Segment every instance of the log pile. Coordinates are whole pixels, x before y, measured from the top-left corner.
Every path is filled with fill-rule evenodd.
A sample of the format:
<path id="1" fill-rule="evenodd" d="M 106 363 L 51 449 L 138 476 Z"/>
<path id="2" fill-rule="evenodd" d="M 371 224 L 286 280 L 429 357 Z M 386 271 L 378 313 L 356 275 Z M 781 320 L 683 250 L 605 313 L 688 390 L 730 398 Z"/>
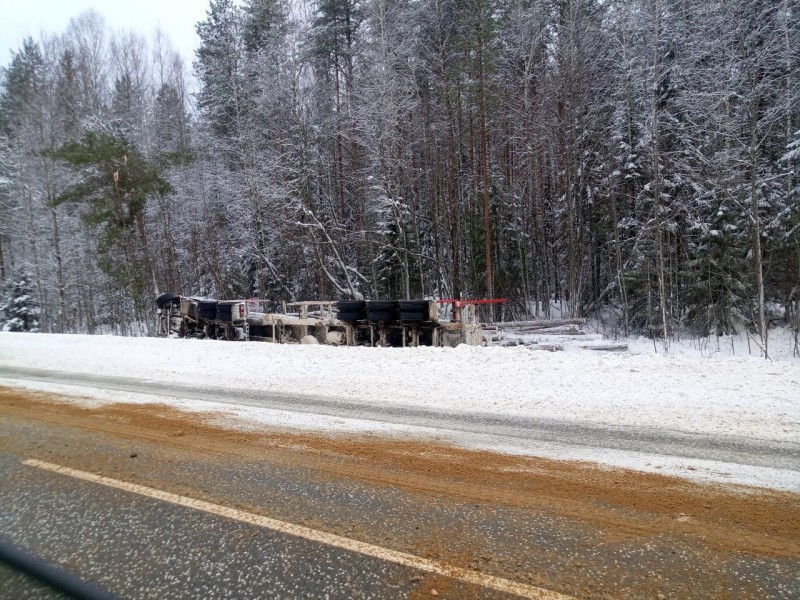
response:
<path id="1" fill-rule="evenodd" d="M 599 335 L 588 336 L 583 329 L 586 323 L 586 319 L 580 318 L 572 319 L 556 319 L 525 321 L 502 322 L 491 325 L 484 325 L 483 330 L 484 338 L 486 345 L 500 345 L 505 347 L 524 346 L 532 350 L 560 351 L 564 349 L 564 344 L 571 341 L 578 342 L 573 346 L 585 350 L 618 352 L 627 351 L 628 347 L 626 343 L 610 342 L 600 339 Z"/>

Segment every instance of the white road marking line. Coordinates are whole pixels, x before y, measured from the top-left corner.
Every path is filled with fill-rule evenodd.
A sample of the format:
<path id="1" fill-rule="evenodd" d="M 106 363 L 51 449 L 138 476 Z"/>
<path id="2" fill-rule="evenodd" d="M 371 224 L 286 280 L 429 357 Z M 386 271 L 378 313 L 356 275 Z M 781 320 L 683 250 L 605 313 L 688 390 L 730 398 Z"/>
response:
<path id="1" fill-rule="evenodd" d="M 479 586 L 535 600 L 577 600 L 572 597 L 530 585 L 431 560 L 325 532 L 216 504 L 179 495 L 168 492 L 91 473 L 33 459 L 27 459 L 22 464 L 147 497 L 254 525 L 367 556 L 404 566 L 448 577 Z"/>

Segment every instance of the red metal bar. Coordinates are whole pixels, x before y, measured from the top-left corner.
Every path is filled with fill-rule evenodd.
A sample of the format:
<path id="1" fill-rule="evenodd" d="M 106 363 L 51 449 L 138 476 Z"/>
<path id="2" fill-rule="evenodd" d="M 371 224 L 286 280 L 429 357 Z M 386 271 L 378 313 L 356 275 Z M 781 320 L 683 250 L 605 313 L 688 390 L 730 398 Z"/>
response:
<path id="1" fill-rule="evenodd" d="M 459 309 L 467 305 L 503 303 L 507 302 L 507 299 L 499 298 L 494 298 L 492 299 L 445 299 L 437 300 L 437 303 L 443 304 L 447 304 L 449 303 L 453 305 L 453 309 L 452 321 L 459 321 L 460 316 L 459 313 Z"/>

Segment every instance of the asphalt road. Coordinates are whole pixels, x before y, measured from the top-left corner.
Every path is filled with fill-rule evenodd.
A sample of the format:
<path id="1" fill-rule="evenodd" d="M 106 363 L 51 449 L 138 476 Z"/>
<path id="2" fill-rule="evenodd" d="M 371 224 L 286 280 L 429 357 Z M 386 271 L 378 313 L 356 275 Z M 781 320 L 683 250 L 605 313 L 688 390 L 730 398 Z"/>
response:
<path id="1" fill-rule="evenodd" d="M 501 446 L 519 444 L 532 446 L 555 445 L 562 447 L 595 448 L 703 460 L 710 460 L 743 465 L 800 471 L 800 443 L 780 442 L 727 435 L 710 436 L 638 427 L 616 427 L 580 422 L 503 416 L 489 413 L 464 413 L 435 410 L 419 406 L 360 402 L 352 402 L 345 399 L 303 395 L 277 394 L 262 390 L 234 390 L 221 386 L 195 386 L 184 383 L 167 383 L 86 373 L 78 374 L 38 369 L 0 366 L 0 377 L 78 386 L 249 406 L 299 413 L 389 423 L 482 437 L 487 442 Z"/>
<path id="2" fill-rule="evenodd" d="M 6 536 L 13 536 L 15 543 L 125 598 L 375 598 L 408 597 L 415 572 L 389 563 L 219 517 L 25 467 L 3 455 L 0 459 L 0 476 L 16 483 L 5 487 L 0 496 L 3 505 L 2 530 Z"/>
<path id="3" fill-rule="evenodd" d="M 0 427 L 0 534 L 17 544 L 124 598 L 508 598 L 512 595 L 317 542 L 34 467 L 24 461 L 32 457 L 179 494 L 212 501 L 384 547 L 581 598 L 733 598 L 798 599 L 800 563 L 793 558 L 714 550 L 699 541 L 671 535 L 639 536 L 558 515 L 552 511 L 535 511 L 489 502 L 476 502 L 345 478 L 332 478 L 300 461 L 295 465 L 275 460 L 267 453 L 259 457 L 203 455 L 140 438 L 132 439 L 25 419 L 3 418 Z M 52 595 L 35 583 L 0 566 L 0 598 L 40 598 Z"/>

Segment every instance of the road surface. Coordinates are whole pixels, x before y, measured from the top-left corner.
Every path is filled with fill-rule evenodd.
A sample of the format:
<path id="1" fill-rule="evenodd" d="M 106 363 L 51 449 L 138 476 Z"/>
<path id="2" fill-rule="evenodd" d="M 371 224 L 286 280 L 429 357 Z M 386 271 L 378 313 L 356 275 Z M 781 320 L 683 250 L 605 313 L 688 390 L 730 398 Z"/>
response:
<path id="1" fill-rule="evenodd" d="M 456 448 L 436 443 L 398 439 L 330 437 L 275 431 L 234 431 L 218 427 L 211 415 L 186 414 L 161 405 L 111 405 L 91 409 L 57 402 L 47 395 L 0 388 L 0 535 L 124 598 L 647 598 L 797 598 L 800 587 L 800 495 L 785 492 L 708 486 L 654 475 Z M 454 425 L 496 435 L 507 433 L 557 435 L 557 424 L 462 421 Z M 50 597 L 51 591 L 0 566 L 0 597 Z M 770 449 L 727 443 L 716 450 L 768 461 Z M 619 444 L 646 444 L 646 433 L 596 432 L 589 434 Z M 445 416 L 393 411 L 391 419 L 441 419 Z M 244 401 L 292 404 L 292 400 L 252 393 Z M 327 405 L 323 411 L 362 410 L 362 419 L 377 407 Z M 123 381 L 103 381 L 103 385 L 134 385 Z M 169 387 L 169 396 L 181 392 L 180 386 Z M 567 434 L 581 437 L 577 427 Z"/>
<path id="2" fill-rule="evenodd" d="M 800 472 L 800 442 L 765 440 L 728 435 L 699 435 L 676 431 L 638 427 L 613 427 L 594 423 L 504 416 L 490 413 L 470 413 L 441 410 L 412 405 L 382 404 L 378 402 L 349 402 L 341 399 L 318 396 L 281 394 L 262 390 L 236 390 L 235 394 L 223 386 L 198 386 L 177 382 L 150 381 L 132 378 L 84 373 L 80 374 L 29 368 L 0 366 L 0 378 L 144 394 L 155 396 L 205 401 L 298 413 L 394 424 L 437 431 L 439 435 L 449 434 L 452 439 L 480 439 L 489 446 L 534 450 L 550 446 L 592 448 L 688 459 L 720 461 L 726 463 Z"/>

